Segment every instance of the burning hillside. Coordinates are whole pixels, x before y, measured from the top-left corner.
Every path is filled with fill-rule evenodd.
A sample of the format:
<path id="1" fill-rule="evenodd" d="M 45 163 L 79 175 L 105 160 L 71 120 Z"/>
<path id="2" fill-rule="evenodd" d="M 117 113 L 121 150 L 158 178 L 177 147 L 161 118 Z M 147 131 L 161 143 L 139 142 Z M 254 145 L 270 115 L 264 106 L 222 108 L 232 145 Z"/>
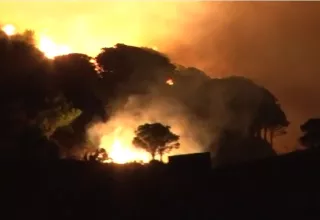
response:
<path id="1" fill-rule="evenodd" d="M 46 57 L 50 59 L 53 59 L 58 56 L 70 54 L 76 52 L 69 45 L 55 42 L 55 41 L 50 35 L 44 34 L 38 34 L 34 36 L 35 44 L 40 51 L 43 52 Z M 8 36 L 10 37 L 21 34 L 15 26 L 11 24 L 7 24 L 0 26 L 0 29 Z M 154 51 L 158 51 L 158 47 L 156 46 L 150 46 Z M 116 45 L 116 41 L 113 43 L 109 43 L 108 46 L 112 47 Z"/>
<path id="2" fill-rule="evenodd" d="M 55 43 L 51 38 L 45 35 L 38 35 L 40 36 L 35 36 L 36 40 L 36 45 L 40 51 L 44 53 L 44 54 L 47 58 L 52 59 L 57 56 L 69 54 L 72 52 L 71 48 L 68 46 Z M 10 37 L 15 35 L 18 34 L 15 26 L 11 24 L 7 24 L 3 26 L 2 26 L 1 30 L 8 36 Z"/>
<path id="3" fill-rule="evenodd" d="M 112 162 L 122 164 L 130 162 L 134 162 L 147 163 L 152 159 L 149 153 L 142 149 L 137 148 L 132 145 L 132 141 L 134 136 L 134 132 L 130 131 L 130 129 L 125 129 L 122 127 L 117 127 L 111 134 L 107 134 L 102 136 L 100 142 L 99 148 L 105 149 L 108 155 L 108 159 L 104 162 Z"/>
<path id="4" fill-rule="evenodd" d="M 160 144 L 147 144 L 146 148 L 134 142 L 136 129 L 142 125 L 159 123 L 170 126 L 173 133 L 179 136 L 180 149 L 174 149 L 170 154 L 192 153 L 210 150 L 214 154 L 219 152 L 220 143 L 225 144 L 221 138 L 228 139 L 237 139 L 236 143 L 227 145 L 237 148 L 242 143 L 242 139 L 259 139 L 272 144 L 276 128 L 285 129 L 288 125 L 285 115 L 282 111 L 277 100 L 269 91 L 247 79 L 240 77 L 232 77 L 221 79 L 212 79 L 203 72 L 195 68 L 187 68 L 173 63 L 167 55 L 149 48 L 117 44 L 113 47 L 104 47 L 95 59 L 84 54 L 71 53 L 65 56 L 55 57 L 69 51 L 54 45 L 49 39 L 44 38 L 42 46 L 37 45 L 35 41 L 29 41 L 29 35 L 15 35 L 15 29 L 12 25 L 3 28 L 6 35 L 2 33 L 4 45 L 12 43 L 26 43 L 28 50 L 24 57 L 40 61 L 29 66 L 26 59 L 11 63 L 3 63 L 4 71 L 18 67 L 15 76 L 21 78 L 9 81 L 20 82 L 25 81 L 38 83 L 25 86 L 21 94 L 29 93 L 30 88 L 42 85 L 34 94 L 51 94 L 53 100 L 57 94 L 62 93 L 68 102 L 72 103 L 73 108 L 81 113 L 79 117 L 69 120 L 59 127 L 52 126 L 56 135 L 49 137 L 59 143 L 61 157 L 81 156 L 86 150 L 84 146 L 93 147 L 88 151 L 94 151 L 98 148 L 104 149 L 101 154 L 107 153 L 108 157 L 103 156 L 104 162 L 126 163 L 135 161 L 147 163 L 157 154 L 163 156 L 165 161 L 170 152 L 163 151 L 157 152 L 150 150 L 151 146 L 163 146 Z M 11 54 L 13 61 L 20 52 L 20 46 L 4 52 L 4 56 Z M 43 50 L 48 58 L 54 58 L 52 62 L 48 60 L 42 64 L 43 56 L 33 45 Z M 32 74 L 32 81 L 24 77 L 26 69 Z M 274 134 L 267 139 L 267 135 L 261 136 L 263 128 L 266 133 Z M 45 98 L 34 96 L 35 102 Z M 55 94 L 46 90 L 53 87 Z M 22 38 L 22 41 L 15 40 L 15 37 Z M 40 76 L 46 78 L 37 82 Z M 98 116 L 100 120 L 92 120 Z M 39 65 L 44 66 L 39 71 Z M 62 116 L 60 111 L 57 118 Z M 93 157 L 97 158 L 95 153 Z"/>
<path id="5" fill-rule="evenodd" d="M 110 120 L 105 123 L 101 122 L 95 123 L 88 129 L 88 138 L 93 145 L 105 149 L 110 159 L 105 162 L 113 162 L 121 164 L 134 161 L 144 163 L 149 162 L 152 158 L 151 154 L 143 149 L 135 147 L 132 143 L 137 127 L 145 123 L 159 121 L 166 125 L 172 126 L 172 132 L 180 136 L 180 141 L 181 147 L 178 149 L 174 149 L 168 153 L 163 155 L 162 159 L 165 163 L 170 155 L 190 153 L 201 152 L 203 149 L 196 132 L 193 131 L 192 122 L 185 111 L 182 106 L 176 105 L 165 98 L 158 97 L 158 99 L 149 100 L 150 97 L 155 95 L 148 95 L 132 96 L 126 104 L 123 110 L 118 111 L 113 115 L 112 115 Z M 155 159 L 160 160 L 160 156 L 156 155 Z M 146 100 L 150 101 L 146 105 Z"/>

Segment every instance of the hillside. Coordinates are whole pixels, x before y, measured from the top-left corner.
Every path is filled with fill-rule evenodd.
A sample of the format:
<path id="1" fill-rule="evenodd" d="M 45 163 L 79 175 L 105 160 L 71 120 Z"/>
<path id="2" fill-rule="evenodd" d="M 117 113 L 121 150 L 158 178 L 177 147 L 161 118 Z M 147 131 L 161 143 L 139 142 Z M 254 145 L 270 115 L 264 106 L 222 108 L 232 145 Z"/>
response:
<path id="1" fill-rule="evenodd" d="M 312 208 L 319 208 L 318 193 L 318 173 L 320 150 L 309 150 L 249 163 L 204 171 L 190 170 L 190 172 L 180 172 L 176 169 L 170 169 L 169 165 L 156 164 L 145 166 L 136 164 L 126 165 L 95 164 L 73 161 L 60 161 L 53 163 L 34 163 L 27 162 L 20 164 L 11 162 L 3 163 L 2 170 L 3 183 L 7 183 L 3 190 L 2 197 L 8 207 L 3 210 L 15 210 L 10 212 L 14 219 L 29 216 L 34 219 L 158 219 L 209 219 L 246 215 L 264 216 L 269 215 L 273 216 L 279 212 L 289 215 L 295 215 L 307 211 Z"/>

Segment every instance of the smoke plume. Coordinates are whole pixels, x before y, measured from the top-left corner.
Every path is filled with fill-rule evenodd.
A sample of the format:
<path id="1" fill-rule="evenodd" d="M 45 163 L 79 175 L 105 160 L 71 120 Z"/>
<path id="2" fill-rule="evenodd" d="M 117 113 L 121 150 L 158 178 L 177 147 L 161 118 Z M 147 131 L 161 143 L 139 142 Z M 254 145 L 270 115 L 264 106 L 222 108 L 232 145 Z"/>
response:
<path id="1" fill-rule="evenodd" d="M 134 132 L 138 126 L 147 123 L 159 122 L 165 125 L 170 125 L 172 132 L 180 136 L 180 140 L 181 148 L 172 151 L 169 155 L 176 154 L 182 154 L 200 152 L 207 150 L 203 147 L 208 145 L 212 138 L 212 137 L 208 135 L 205 125 L 201 121 L 197 121 L 187 108 L 186 108 L 177 100 L 154 94 L 150 94 L 142 95 L 132 95 L 129 97 L 127 102 L 121 110 L 118 110 L 112 114 L 110 120 L 106 123 L 94 123 L 88 130 L 88 135 L 91 140 L 95 140 L 95 145 L 99 146 L 102 137 L 111 138 L 107 141 L 106 141 L 110 148 L 113 142 L 112 137 L 117 129 L 120 129 L 119 133 L 119 137 L 127 146 L 131 146 L 131 143 L 134 136 Z"/>

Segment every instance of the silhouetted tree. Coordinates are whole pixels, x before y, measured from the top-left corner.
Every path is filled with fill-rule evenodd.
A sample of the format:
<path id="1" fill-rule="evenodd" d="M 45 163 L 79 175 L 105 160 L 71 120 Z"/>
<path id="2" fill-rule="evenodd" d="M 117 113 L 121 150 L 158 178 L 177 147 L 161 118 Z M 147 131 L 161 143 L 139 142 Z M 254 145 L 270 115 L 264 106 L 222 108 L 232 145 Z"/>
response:
<path id="1" fill-rule="evenodd" d="M 0 40 L 0 96 L 2 104 L 0 111 L 1 116 L 0 119 L 2 124 L 0 133 L 3 139 L 12 139 L 17 138 L 21 131 L 28 127 L 33 120 L 37 117 L 38 112 L 44 110 L 46 107 L 45 99 L 51 91 L 49 75 L 50 64 L 43 54 L 31 43 L 32 39 L 27 40 L 22 38 L 8 37 L 1 35 Z"/>
<path id="2" fill-rule="evenodd" d="M 212 133 L 213 137 L 210 149 L 216 154 L 217 160 L 224 161 L 232 161 L 222 158 L 233 158 L 232 160 L 237 161 L 250 160 L 259 157 L 266 157 L 276 154 L 272 148 L 274 137 L 284 134 L 289 123 L 277 99 L 266 89 L 243 77 L 232 76 L 234 77 L 229 77 L 204 81 L 199 87 L 191 98 L 195 101 L 190 104 L 192 110 L 204 123 Z"/>
<path id="3" fill-rule="evenodd" d="M 35 32 L 32 30 L 26 30 L 22 33 L 18 33 L 10 37 L 13 40 L 21 41 L 32 45 L 35 45 L 35 37 L 34 39 Z"/>
<path id="4" fill-rule="evenodd" d="M 221 135 L 217 151 L 213 160 L 215 165 L 224 165 L 238 163 L 255 160 L 261 159 L 269 157 L 276 156 L 277 155 L 270 143 L 263 139 L 256 137 L 248 136 L 244 137 L 237 132 L 231 131 L 224 131 Z"/>
<path id="5" fill-rule="evenodd" d="M 161 88 L 161 94 L 172 98 L 173 97 L 178 100 L 192 110 L 194 109 L 194 104 L 196 99 L 201 99 L 196 92 L 204 83 L 209 81 L 210 77 L 208 76 L 202 71 L 196 68 L 190 67 L 187 68 L 176 64 L 176 68 L 174 72 L 168 79 L 172 79 L 173 85 L 169 86 L 167 84 L 163 84 L 163 88 Z"/>
<path id="6" fill-rule="evenodd" d="M 252 124 L 252 132 L 254 132 L 255 136 L 261 137 L 265 140 L 269 141 L 272 147 L 274 138 L 274 137 L 286 134 L 286 129 L 289 125 L 289 123 L 284 112 L 281 107 L 277 99 L 266 89 L 261 87 L 262 94 L 262 98 L 259 104 L 258 110 L 256 115 Z M 269 138 L 267 137 L 267 133 L 269 133 Z"/>
<path id="7" fill-rule="evenodd" d="M 32 114 L 37 111 L 38 108 L 41 108 L 44 103 L 45 97 L 50 87 L 48 85 L 50 81 L 48 72 L 49 70 L 49 62 L 41 52 L 29 42 L 22 40 L 11 38 L 9 39 L 0 39 L 1 43 L 0 44 L 0 85 L 2 97 L 2 101 L 9 104 L 9 102 L 22 103 L 28 112 L 28 114 Z"/>
<path id="8" fill-rule="evenodd" d="M 53 62 L 56 77 L 55 78 L 55 82 L 61 89 L 69 100 L 71 100 L 75 107 L 81 110 L 83 113 L 81 117 L 86 118 L 84 123 L 88 123 L 92 119 L 93 115 L 99 115 L 105 121 L 107 117 L 104 107 L 106 103 L 102 103 L 102 102 L 98 97 L 96 93 L 96 88 L 99 87 L 99 81 L 100 77 L 98 73 L 95 68 L 96 68 L 92 58 L 84 54 L 67 54 L 69 55 L 60 56 L 56 57 Z"/>
<path id="9" fill-rule="evenodd" d="M 81 115 L 73 120 L 72 123 L 74 138 L 85 141 L 86 137 L 86 127 L 97 114 L 103 121 L 107 120 L 107 115 L 105 109 L 106 103 L 103 103 L 99 98 L 96 90 L 99 85 L 99 81 L 100 77 L 97 71 L 94 63 L 91 57 L 83 54 L 70 54 L 56 57 L 53 61 L 55 76 L 55 83 L 63 92 L 67 98 L 72 102 L 74 107 L 81 110 Z"/>
<path id="10" fill-rule="evenodd" d="M 151 99 L 155 93 L 179 101 L 196 119 L 200 119 L 213 134 L 218 128 L 220 132 L 229 131 L 238 133 L 242 138 L 255 138 L 267 140 L 272 144 L 275 136 L 283 134 L 289 123 L 277 100 L 269 91 L 242 77 L 230 77 L 222 79 L 212 79 L 203 72 L 195 68 L 187 68 L 173 64 L 167 56 L 149 48 L 137 47 L 120 44 L 110 48 L 103 48 L 100 54 L 95 59 L 84 54 L 75 53 L 56 57 L 51 61 L 34 45 L 34 33 L 29 30 L 8 37 L 4 32 L 0 31 L 0 96 L 2 106 L 0 110 L 1 130 L 0 134 L 3 140 L 13 142 L 32 126 L 40 129 L 41 135 L 56 143 L 61 148 L 71 149 L 75 146 L 86 146 L 86 128 L 95 116 L 100 116 L 105 122 L 108 118 L 105 108 L 107 106 L 114 110 L 125 105 L 132 94 L 151 94 Z M 171 133 L 169 127 L 156 123 L 140 126 L 137 130 L 136 145 L 145 148 L 154 157 L 157 153 L 161 156 L 175 147 L 179 137 Z M 166 81 L 170 78 L 174 81 L 174 86 L 167 86 Z"/>
<path id="11" fill-rule="evenodd" d="M 118 44 L 114 47 L 108 48 L 103 48 L 101 53 L 96 58 L 97 62 L 102 70 L 101 74 L 103 78 L 102 80 L 105 89 L 105 93 L 112 99 L 117 99 L 121 98 L 126 100 L 128 95 L 132 94 L 149 92 L 150 86 L 155 87 L 158 82 L 164 85 L 169 76 L 175 71 L 175 67 L 166 56 L 158 52 L 148 48 L 142 48 L 124 45 L 125 44 Z"/>
<path id="12" fill-rule="evenodd" d="M 56 74 L 56 82 L 66 90 L 80 90 L 80 88 L 87 90 L 94 89 L 93 87 L 96 85 L 98 78 L 99 80 L 99 75 L 96 69 L 93 58 L 84 54 L 72 53 L 73 54 L 64 55 L 55 57 L 53 61 L 54 66 L 54 70 Z"/>
<path id="13" fill-rule="evenodd" d="M 167 153 L 173 149 L 179 147 L 179 136 L 175 134 L 170 131 L 170 126 L 165 126 L 160 123 L 156 123 L 150 124 L 146 123 L 148 124 L 140 125 L 135 132 L 135 136 L 132 142 L 134 146 L 145 149 L 146 151 L 150 153 L 153 159 L 154 159 L 157 154 L 159 154 L 162 161 L 162 156 L 166 153 Z"/>
<path id="14" fill-rule="evenodd" d="M 267 134 L 269 131 L 269 142 L 272 144 L 274 136 L 285 133 L 285 129 L 289 124 L 285 115 L 277 99 L 266 89 L 243 77 L 234 77 L 236 76 L 219 79 L 213 79 L 205 82 L 195 94 L 198 98 L 198 106 L 196 106 L 196 111 L 203 119 L 212 120 L 212 124 L 216 124 L 216 126 L 222 129 L 238 131 L 244 135 L 262 138 L 268 141 Z"/>
<path id="15" fill-rule="evenodd" d="M 299 141 L 304 147 L 309 148 L 316 148 L 320 147 L 320 119 L 316 118 L 311 118 L 313 119 L 310 119 L 302 125 L 300 127 L 302 132 L 304 132 L 304 134 L 299 140 Z"/>

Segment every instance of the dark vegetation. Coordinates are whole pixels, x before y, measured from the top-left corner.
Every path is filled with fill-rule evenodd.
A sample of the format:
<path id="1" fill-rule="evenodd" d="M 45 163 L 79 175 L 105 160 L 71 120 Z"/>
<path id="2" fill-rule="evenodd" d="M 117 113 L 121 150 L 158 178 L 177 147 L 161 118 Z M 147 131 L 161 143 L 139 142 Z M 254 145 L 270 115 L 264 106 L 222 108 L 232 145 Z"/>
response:
<path id="1" fill-rule="evenodd" d="M 95 59 L 83 54 L 71 54 L 48 60 L 34 45 L 31 31 L 22 34 L 10 37 L 0 32 L 0 50 L 1 130 L 0 134 L 3 187 L 3 201 L 16 211 L 10 213 L 12 218 L 49 219 L 159 219 L 170 218 L 212 219 L 239 213 L 257 214 L 265 217 L 270 210 L 288 211 L 292 214 L 318 205 L 317 194 L 313 193 L 313 203 L 309 204 L 311 194 L 294 192 L 298 189 L 306 190 L 318 185 L 317 179 L 319 163 L 320 126 L 319 119 L 312 119 L 300 127 L 305 134 L 299 140 L 308 150 L 277 157 L 272 147 L 274 138 L 285 133 L 289 123 L 277 99 L 266 89 L 243 77 L 231 77 L 220 79 L 210 78 L 198 69 L 183 67 L 172 63 L 165 55 L 147 48 L 140 48 L 119 44 L 112 48 L 104 48 Z M 117 110 L 122 109 L 132 94 L 149 94 L 151 86 L 165 97 L 169 97 L 179 101 L 196 120 L 205 122 L 207 130 L 213 137 L 209 151 L 218 145 L 213 165 L 221 165 L 216 171 L 196 169 L 196 165 L 180 172 L 170 170 L 170 166 L 154 161 L 147 165 L 134 164 L 120 165 L 99 163 L 101 156 L 107 157 L 107 152 L 90 145 L 86 137 L 87 126 L 94 120 L 106 122 Z M 134 144 L 147 150 L 153 156 L 157 154 L 162 155 L 177 146 L 178 136 L 170 132 L 169 128 L 161 124 L 145 124 L 138 127 Z M 175 82 L 171 87 L 165 83 L 169 77 Z M 219 133 L 218 141 L 215 137 Z M 88 149 L 95 149 L 91 153 Z M 286 193 L 289 189 L 293 193 Z M 58 160 L 64 158 L 70 160 Z"/>
<path id="2" fill-rule="evenodd" d="M 3 144 L 2 156 L 7 157 L 17 157 L 20 150 L 24 151 L 26 147 L 18 143 L 21 138 L 32 136 L 23 134 L 33 130 L 39 130 L 31 133 L 35 139 L 41 136 L 48 144 L 37 147 L 30 145 L 31 151 L 30 156 L 42 159 L 48 156 L 46 152 L 55 152 L 56 157 L 81 159 L 88 150 L 95 150 L 96 146 L 89 142 L 86 136 L 87 127 L 91 124 L 98 121 L 106 122 L 119 110 L 123 109 L 132 95 L 146 95 L 151 94 L 148 99 L 155 99 L 160 96 L 165 99 L 173 100 L 184 108 L 193 121 L 199 121 L 205 129 L 202 133 L 212 139 L 211 145 L 202 147 L 216 154 L 216 162 L 221 161 L 220 154 L 226 158 L 233 157 L 233 152 L 238 151 L 236 160 L 243 161 L 274 155 L 272 148 L 274 138 L 284 134 L 289 123 L 277 99 L 266 89 L 245 78 L 237 76 L 219 79 L 209 78 L 206 74 L 195 68 L 188 68 L 173 63 L 164 55 L 156 51 L 146 48 L 140 48 L 119 44 L 111 48 L 103 48 L 100 54 L 95 58 L 82 54 L 75 53 L 56 57 L 52 60 L 46 58 L 34 45 L 31 31 L 9 37 L 2 33 L 0 40 L 0 55 L 2 107 L 2 122 L 1 140 Z M 165 82 L 171 78 L 175 85 L 170 86 Z M 51 149 L 55 145 L 58 150 L 44 150 L 47 146 Z M 36 153 L 37 150 L 44 151 Z"/>
<path id="3" fill-rule="evenodd" d="M 169 126 L 165 126 L 159 123 L 154 123 L 152 124 L 146 124 L 139 126 L 135 133 L 136 133 L 136 137 L 134 137 L 133 141 L 133 145 L 139 148 L 143 148 L 144 149 L 151 154 L 153 160 L 154 160 L 156 155 L 160 155 L 161 161 L 164 154 L 169 153 L 172 149 L 180 147 L 179 146 L 179 136 L 176 135 L 171 132 Z"/>
<path id="4" fill-rule="evenodd" d="M 197 219 L 233 219 L 237 217 L 255 217 L 255 218 L 280 216 L 293 217 L 305 217 L 309 212 L 318 217 L 317 211 L 319 207 L 319 177 L 318 170 L 320 153 L 318 148 L 259 161 L 218 168 L 213 171 L 206 169 L 197 169 L 197 165 L 183 167 L 183 169 L 171 169 L 170 165 L 156 164 L 143 165 L 137 164 L 118 165 L 94 163 L 87 163 L 80 161 L 61 161 L 45 166 L 34 163 L 11 165 L 10 169 L 3 164 L 2 168 L 3 178 L 2 185 L 7 188 L 2 194 L 2 200 L 7 201 L 2 207 L 4 211 L 15 210 L 9 212 L 13 219 L 28 217 L 34 219 L 99 219 L 103 218 L 114 219 L 178 219 L 182 218 Z"/>

